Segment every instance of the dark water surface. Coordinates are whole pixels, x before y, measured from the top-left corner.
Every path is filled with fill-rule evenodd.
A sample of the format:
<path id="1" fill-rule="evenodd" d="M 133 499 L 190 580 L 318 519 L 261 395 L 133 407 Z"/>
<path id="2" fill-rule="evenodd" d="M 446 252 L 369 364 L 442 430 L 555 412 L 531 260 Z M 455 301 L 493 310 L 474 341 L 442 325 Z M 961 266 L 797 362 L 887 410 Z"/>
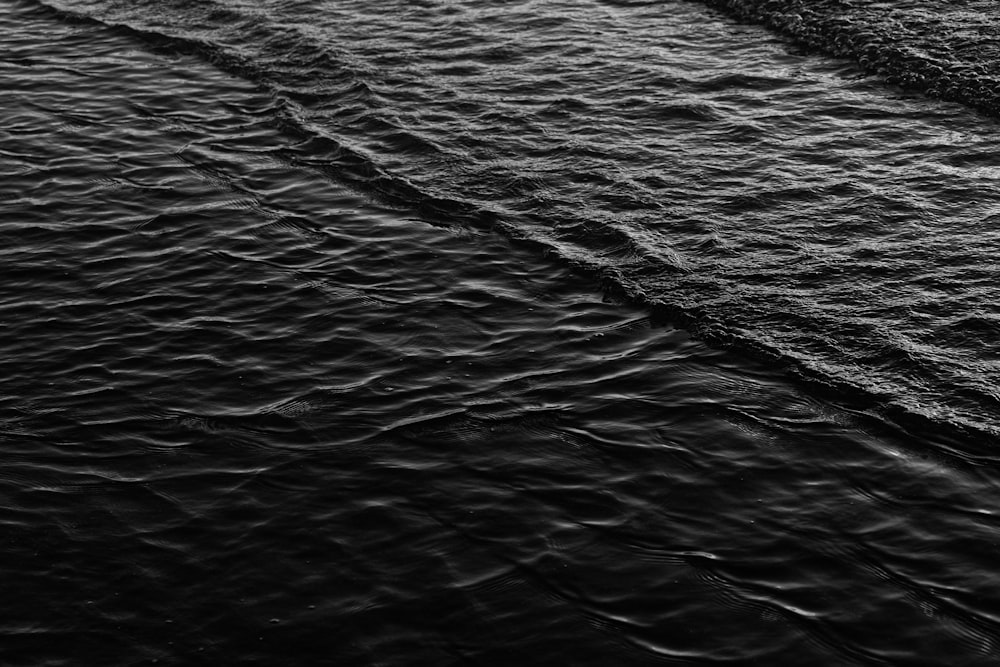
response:
<path id="1" fill-rule="evenodd" d="M 793 51 L 759 28 L 737 24 L 693 2 L 454 2 L 12 2 L 0 0 L 0 264 L 2 512 L 0 664 L 663 665 L 994 665 L 1000 657 L 1000 473 L 997 462 L 1000 293 L 994 270 L 1000 207 L 993 120 L 968 108 L 883 84 L 846 61 Z"/>

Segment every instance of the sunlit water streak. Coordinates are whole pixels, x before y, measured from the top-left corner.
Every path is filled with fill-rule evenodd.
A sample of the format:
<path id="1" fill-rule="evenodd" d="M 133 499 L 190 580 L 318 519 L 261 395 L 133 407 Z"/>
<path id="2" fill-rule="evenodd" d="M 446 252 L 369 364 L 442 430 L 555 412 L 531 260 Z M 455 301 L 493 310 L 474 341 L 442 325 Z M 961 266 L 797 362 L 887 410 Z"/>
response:
<path id="1" fill-rule="evenodd" d="M 962 429 L 992 430 L 992 332 L 990 122 L 963 109 L 887 90 L 844 64 L 789 52 L 758 29 L 736 26 L 692 4 L 530 3 L 108 3 L 65 3 L 80 21 L 23 3 L 2 3 L 1 120 L 4 393 L 0 402 L 7 591 L 0 648 L 4 664 L 308 663 L 369 664 L 994 664 L 997 657 L 997 476 L 989 442 L 961 438 Z M 865 391 L 830 402 L 791 383 L 790 367 L 831 385 Z M 928 440 L 875 417 L 928 416 L 951 437 Z"/>

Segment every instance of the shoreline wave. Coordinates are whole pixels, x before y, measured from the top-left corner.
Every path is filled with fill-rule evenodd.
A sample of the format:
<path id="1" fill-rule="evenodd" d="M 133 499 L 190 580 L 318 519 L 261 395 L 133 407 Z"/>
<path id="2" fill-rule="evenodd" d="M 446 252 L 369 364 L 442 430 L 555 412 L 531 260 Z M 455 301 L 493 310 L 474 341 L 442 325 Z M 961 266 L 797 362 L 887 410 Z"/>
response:
<path id="1" fill-rule="evenodd" d="M 240 14 L 214 3 L 198 7 L 202 32 L 222 20 L 255 33 L 272 52 L 273 62 L 258 62 L 211 39 L 167 34 L 132 24 L 121 18 L 105 19 L 38 0 L 24 0 L 58 19 L 102 26 L 148 44 L 152 48 L 193 55 L 267 90 L 275 100 L 272 123 L 299 141 L 280 155 L 291 164 L 311 169 L 391 207 L 414 211 L 427 223 L 498 232 L 556 258 L 600 283 L 608 298 L 647 308 L 655 319 L 679 325 L 707 344 L 764 359 L 787 369 L 788 375 L 841 407 L 935 441 L 958 456 L 973 460 L 995 460 L 995 446 L 1000 443 L 1000 427 L 955 414 L 940 417 L 907 404 L 905 397 L 865 386 L 854 378 L 834 375 L 785 349 L 742 331 L 703 303 L 692 305 L 650 294 L 646 287 L 622 270 L 622 265 L 639 264 L 638 276 L 647 273 L 683 275 L 689 271 L 672 257 L 662 258 L 649 253 L 627 232 L 599 223 L 577 222 L 558 225 L 538 213 L 486 208 L 476 202 L 426 190 L 424 184 L 414 184 L 349 143 L 310 122 L 308 109 L 336 103 L 346 106 L 342 113 L 359 119 L 379 103 L 360 66 L 349 65 L 286 26 L 270 26 L 263 17 Z M 852 8 L 849 2 L 820 2 L 807 8 L 798 0 L 704 0 L 738 19 L 762 24 L 803 45 L 839 56 L 854 56 L 867 70 L 885 74 L 890 82 L 912 87 L 951 76 L 951 70 L 941 67 L 936 77 L 906 78 L 902 73 L 928 71 L 932 58 L 903 58 L 891 20 L 867 29 L 832 11 Z M 948 88 L 944 93 L 928 84 L 927 92 L 958 101 L 967 87 Z M 1000 111 L 1000 94 L 978 100 L 988 108 Z M 965 69 L 955 81 L 965 81 Z M 619 263 L 606 261 L 617 256 Z"/>

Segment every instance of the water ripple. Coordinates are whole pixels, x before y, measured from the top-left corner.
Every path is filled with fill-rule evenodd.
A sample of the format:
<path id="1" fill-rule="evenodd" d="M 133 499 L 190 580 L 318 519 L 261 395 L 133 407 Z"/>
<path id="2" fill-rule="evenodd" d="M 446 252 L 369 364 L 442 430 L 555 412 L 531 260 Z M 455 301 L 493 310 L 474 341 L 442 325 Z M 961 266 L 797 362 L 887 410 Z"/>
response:
<path id="1" fill-rule="evenodd" d="M 87 0 L 57 11 L 3 1 L 0 83 L 9 94 L 3 109 L 0 327 L 3 566 L 10 576 L 0 661 L 11 664 L 278 661 L 359 664 L 855 664 L 994 663 L 999 649 L 994 559 L 999 488 L 990 440 L 927 437 L 905 415 L 921 415 L 954 431 L 995 428 L 992 129 L 979 115 L 886 89 L 846 64 L 790 53 L 757 28 L 735 25 L 690 2 L 511 3 L 111 2 Z M 807 393 L 791 376 L 813 380 Z"/>

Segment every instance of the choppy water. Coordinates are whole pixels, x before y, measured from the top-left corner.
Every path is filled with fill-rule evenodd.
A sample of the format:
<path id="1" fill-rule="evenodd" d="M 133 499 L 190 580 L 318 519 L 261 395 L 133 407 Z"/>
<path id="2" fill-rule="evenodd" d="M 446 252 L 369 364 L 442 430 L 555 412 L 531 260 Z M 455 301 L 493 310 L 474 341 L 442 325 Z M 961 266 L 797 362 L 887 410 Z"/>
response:
<path id="1" fill-rule="evenodd" d="M 711 3 L 865 66 L 790 47 L 761 28 L 738 24 L 699 3 L 549 2 L 3 2 L 0 6 L 1 331 L 0 416 L 4 597 L 0 622 L 2 664 L 528 664 L 991 665 L 1000 657 L 998 398 L 995 153 L 988 95 L 990 84 L 989 6 L 944 13 L 930 3 Z M 919 50 L 941 73 L 908 57 Z"/>

